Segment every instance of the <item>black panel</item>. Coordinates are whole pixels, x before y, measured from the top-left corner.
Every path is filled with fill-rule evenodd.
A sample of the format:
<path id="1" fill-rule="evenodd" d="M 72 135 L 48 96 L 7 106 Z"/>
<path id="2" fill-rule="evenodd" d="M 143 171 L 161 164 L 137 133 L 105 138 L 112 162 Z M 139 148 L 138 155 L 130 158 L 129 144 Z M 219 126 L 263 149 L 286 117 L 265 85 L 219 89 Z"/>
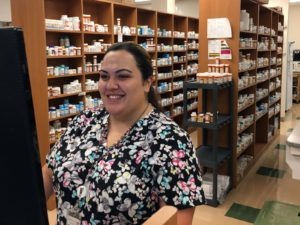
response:
<path id="1" fill-rule="evenodd" d="M 1 208 L 0 225 L 46 225 L 48 222 L 42 178 L 40 160 L 38 152 L 34 115 L 25 50 L 22 30 L 15 28 L 2 28 L 0 31 L 0 131 L 0 175 L 1 183 L 0 187 L 1 199 Z"/>
<path id="2" fill-rule="evenodd" d="M 294 50 L 293 51 L 293 61 L 300 61 L 300 49 L 296 49 Z"/>

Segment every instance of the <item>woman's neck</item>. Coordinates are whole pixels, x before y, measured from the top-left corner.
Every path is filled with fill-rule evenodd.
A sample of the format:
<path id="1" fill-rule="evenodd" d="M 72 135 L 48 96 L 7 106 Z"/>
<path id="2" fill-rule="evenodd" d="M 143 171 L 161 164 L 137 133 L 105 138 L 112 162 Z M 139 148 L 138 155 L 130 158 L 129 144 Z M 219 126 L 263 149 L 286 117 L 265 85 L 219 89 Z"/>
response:
<path id="1" fill-rule="evenodd" d="M 128 113 L 125 115 L 110 115 L 109 119 L 110 125 L 115 125 L 122 126 L 122 125 L 131 127 L 133 125 L 140 119 L 144 117 L 150 110 L 151 106 L 150 103 L 146 102 L 140 109 L 135 111 L 135 113 L 131 113 L 129 116 Z"/>
<path id="2" fill-rule="evenodd" d="M 147 103 L 144 107 L 132 116 L 119 117 L 111 116 L 109 118 L 109 123 L 108 132 L 107 143 L 108 147 L 117 143 L 132 126 L 139 120 L 147 115 L 152 109 L 151 103 Z"/>

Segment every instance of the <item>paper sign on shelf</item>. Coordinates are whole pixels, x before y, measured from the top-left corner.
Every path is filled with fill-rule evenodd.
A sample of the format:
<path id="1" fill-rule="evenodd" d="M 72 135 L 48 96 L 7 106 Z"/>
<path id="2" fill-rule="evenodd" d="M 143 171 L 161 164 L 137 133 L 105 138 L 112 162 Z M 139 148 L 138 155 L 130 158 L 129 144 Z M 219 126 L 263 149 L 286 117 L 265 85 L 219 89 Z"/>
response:
<path id="1" fill-rule="evenodd" d="M 208 59 L 211 60 L 218 58 L 221 59 L 226 59 L 231 60 L 232 58 L 231 50 L 228 45 L 226 41 L 227 40 L 223 40 L 217 39 L 219 40 L 208 40 Z"/>
<path id="2" fill-rule="evenodd" d="M 216 58 L 220 58 L 221 50 L 221 40 L 208 40 L 208 59 L 211 60 Z"/>
<path id="3" fill-rule="evenodd" d="M 213 18 L 211 19 L 207 19 L 207 37 L 208 39 L 215 38 L 232 38 L 232 32 L 230 22 L 228 18 Z"/>

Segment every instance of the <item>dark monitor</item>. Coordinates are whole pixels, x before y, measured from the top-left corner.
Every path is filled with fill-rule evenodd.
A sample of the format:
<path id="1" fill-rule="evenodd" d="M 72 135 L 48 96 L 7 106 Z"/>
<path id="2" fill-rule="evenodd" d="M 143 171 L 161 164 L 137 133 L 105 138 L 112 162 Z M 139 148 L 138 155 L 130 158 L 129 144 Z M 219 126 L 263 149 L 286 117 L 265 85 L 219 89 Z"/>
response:
<path id="1" fill-rule="evenodd" d="M 293 61 L 300 61 L 300 49 L 296 49 L 294 50 L 293 51 Z"/>
<path id="2" fill-rule="evenodd" d="M 12 28 L 0 28 L 0 132 L 0 193 L 1 197 L 0 222 L 1 225 L 48 225 L 47 211 L 42 179 L 41 166 L 38 150 L 36 134 L 35 121 L 26 57 L 24 43 L 23 34 L 22 29 Z"/>

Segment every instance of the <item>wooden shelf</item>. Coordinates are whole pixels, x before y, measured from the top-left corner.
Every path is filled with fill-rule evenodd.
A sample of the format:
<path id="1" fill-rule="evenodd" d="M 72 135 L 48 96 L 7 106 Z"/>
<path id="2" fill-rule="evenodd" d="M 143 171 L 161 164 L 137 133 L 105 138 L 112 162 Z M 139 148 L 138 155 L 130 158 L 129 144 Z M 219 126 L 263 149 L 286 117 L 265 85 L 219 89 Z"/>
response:
<path id="1" fill-rule="evenodd" d="M 44 31 L 51 33 L 51 32 L 56 33 L 73 34 L 81 34 L 81 31 L 66 30 L 61 30 L 51 29 L 47 29 Z"/>
<path id="2" fill-rule="evenodd" d="M 109 32 L 94 32 L 84 31 L 83 34 L 88 35 L 108 35 L 109 36 L 113 34 Z"/>
<path id="3" fill-rule="evenodd" d="M 92 55 L 103 54 L 104 56 L 105 52 L 84 52 L 84 55 Z"/>
<path id="4" fill-rule="evenodd" d="M 268 97 L 268 94 L 265 95 L 260 97 L 256 99 L 256 102 L 258 102 L 267 97 Z"/>
<path id="5" fill-rule="evenodd" d="M 59 79 L 68 77 L 72 77 L 83 76 L 83 74 L 67 74 L 65 75 L 51 76 L 46 77 L 49 79 Z"/>
<path id="6" fill-rule="evenodd" d="M 50 117 L 49 122 L 51 122 L 56 120 L 60 120 L 71 117 L 78 115 L 80 113 L 74 113 L 72 114 L 68 114 L 64 116 L 62 116 L 55 118 L 54 118 L 51 119 Z"/>
<path id="7" fill-rule="evenodd" d="M 238 113 L 239 113 L 248 108 L 252 106 L 253 104 L 254 106 L 254 102 L 250 103 L 246 105 L 239 109 L 238 108 Z"/>
<path id="8" fill-rule="evenodd" d="M 269 107 L 273 105 L 279 101 L 281 100 L 281 98 L 277 98 L 276 100 L 271 102 L 269 105 Z"/>
<path id="9" fill-rule="evenodd" d="M 232 56 L 232 60 L 221 60 L 221 63 L 228 63 L 233 74 L 233 82 L 235 88 L 233 106 L 235 110 L 233 118 L 233 127 L 237 129 L 238 116 L 256 115 L 256 109 L 255 104 L 250 104 L 239 109 L 237 107 L 238 96 L 242 93 L 253 94 L 255 97 L 257 88 L 269 88 L 270 79 L 278 78 L 282 81 L 282 75 L 278 74 L 275 76 L 267 78 L 261 81 L 256 81 L 256 83 L 239 89 L 238 84 L 239 78 L 243 73 L 248 72 L 250 76 L 256 76 L 257 72 L 264 70 L 270 71 L 273 68 L 282 67 L 281 64 L 257 66 L 257 57 L 267 57 L 270 63 L 273 57 L 279 58 L 282 57 L 282 52 L 278 53 L 277 50 L 271 49 L 261 51 L 256 48 L 240 48 L 240 38 L 251 38 L 257 42 L 261 41 L 262 37 L 273 38 L 277 41 L 278 35 L 283 37 L 283 33 L 278 30 L 278 23 L 284 24 L 284 19 L 283 15 L 273 10 L 268 8 L 254 0 L 236 0 L 228 1 L 216 0 L 204 1 L 200 1 L 199 8 L 200 21 L 206 21 L 210 18 L 217 18 L 224 17 L 228 18 L 233 28 L 232 33 L 232 38 L 226 40 L 231 50 Z M 239 156 L 246 154 L 254 158 L 246 170 L 250 170 L 253 165 L 261 155 L 259 151 L 255 150 L 258 145 L 262 147 L 261 153 L 263 152 L 268 142 L 268 129 L 274 125 L 280 114 L 280 110 L 276 115 L 269 119 L 266 111 L 261 117 L 256 117 L 255 123 L 244 129 L 249 129 L 253 132 L 254 140 L 253 144 L 249 145 L 245 151 L 239 154 L 236 153 L 237 135 L 245 131 L 243 130 L 239 131 L 235 130 L 233 140 L 234 143 L 232 153 L 235 157 L 232 161 L 234 172 L 232 177 L 234 187 L 244 178 L 240 178 L 236 170 Z M 243 30 L 239 30 L 240 26 L 241 10 L 245 10 L 253 20 L 253 24 L 258 28 L 261 26 L 274 30 L 275 35 L 263 33 L 257 31 L 253 32 Z M 201 51 L 199 51 L 199 71 L 207 71 L 207 65 L 214 63 L 214 60 L 207 60 L 208 51 L 206 35 L 200 35 L 199 42 Z M 243 70 L 239 70 L 239 59 L 240 52 L 244 53 L 250 53 L 250 58 L 256 62 L 256 66 Z M 257 101 L 269 102 L 269 96 L 267 95 Z M 200 27 L 200 33 L 207 33 L 207 27 Z M 224 105 L 218 109 L 220 110 L 228 109 L 225 101 Z M 281 92 L 280 88 L 275 88 L 276 91 Z M 280 120 L 278 125 L 280 129 Z"/>
<path id="10" fill-rule="evenodd" d="M 256 121 L 260 120 L 263 116 L 264 116 L 269 112 L 264 112 L 263 114 L 256 117 Z"/>
<path id="11" fill-rule="evenodd" d="M 83 48 L 84 44 L 91 45 L 94 40 L 103 39 L 103 44 L 115 43 L 117 40 L 117 36 L 114 32 L 114 27 L 117 18 L 121 18 L 121 25 L 136 28 L 136 33 L 128 35 L 123 35 L 123 41 L 131 41 L 138 43 L 145 41 L 148 38 L 152 38 L 155 45 L 165 44 L 166 45 L 181 45 L 192 40 L 198 43 L 198 38 L 188 38 L 188 32 L 192 31 L 199 34 L 199 19 L 190 17 L 170 14 L 148 9 L 139 8 L 132 5 L 121 4 L 105 0 L 92 1 L 86 0 L 76 0 L 70 5 L 68 1 L 54 0 L 44 0 L 37 2 L 34 0 L 12 0 L 12 11 L 13 25 L 21 27 L 24 31 L 25 41 L 27 48 L 28 63 L 30 74 L 32 81 L 32 91 L 37 122 L 38 138 L 42 161 L 44 163 L 46 153 L 50 150 L 49 141 L 49 123 L 48 112 L 50 103 L 57 108 L 66 99 L 73 100 L 69 102 L 81 102 L 85 103 L 87 94 L 96 98 L 100 98 L 99 90 L 84 91 L 84 82 L 88 79 L 98 81 L 98 72 L 84 72 L 84 60 L 91 63 L 94 55 L 97 55 L 97 62 L 100 63 L 104 56 L 104 52 L 84 52 Z M 60 46 L 60 37 L 65 35 L 69 37 L 70 45 L 81 47 L 82 55 L 68 56 L 47 56 L 45 53 L 46 46 Z M 45 29 L 45 19 L 59 19 L 62 15 L 66 15 L 80 18 L 80 31 L 49 29 Z M 80 82 L 83 89 L 83 92 L 49 97 L 47 92 L 48 86 L 57 86 L 62 87 L 72 81 L 72 77 Z M 47 76 L 46 71 L 46 67 L 51 66 L 59 66 L 64 64 L 70 68 L 76 68 L 81 67 L 83 72 L 79 74 L 71 74 L 60 76 Z M 108 32 L 91 32 L 84 25 L 82 20 L 83 14 L 89 14 L 94 24 L 107 25 Z M 168 72 L 172 73 L 182 65 L 187 69 L 187 61 L 154 67 L 157 73 L 161 72 L 165 73 Z M 181 56 L 187 56 L 188 50 L 178 51 L 158 51 L 156 46 L 155 50 L 150 52 L 151 59 L 156 61 L 162 53 L 169 53 L 172 57 L 174 53 Z M 171 84 L 175 81 L 184 81 L 188 79 L 188 74 L 181 76 L 154 80 L 154 86 L 164 80 L 168 80 Z M 155 31 L 155 35 L 143 35 L 137 31 L 142 24 Z M 157 33 L 157 27 L 171 32 L 172 36 L 159 37 Z M 177 94 L 182 91 L 182 88 L 172 90 L 160 93 L 162 95 L 166 95 L 173 98 L 174 92 Z M 177 123 L 182 124 L 182 116 L 171 116 Z M 183 32 L 184 37 L 173 37 L 173 31 Z M 177 106 L 184 103 L 180 102 L 170 104 L 168 109 L 172 112 L 175 104 Z M 198 47 L 191 50 L 198 51 Z M 34 9 L 29 5 L 35 5 Z"/>
<path id="12" fill-rule="evenodd" d="M 47 98 L 50 100 L 57 99 L 70 97 L 71 96 L 76 96 L 81 95 L 84 93 L 82 92 L 74 92 L 76 93 L 67 94 L 63 94 L 55 96 L 51 96 Z"/>
<path id="13" fill-rule="evenodd" d="M 239 92 L 243 90 L 247 89 L 256 85 L 256 83 L 253 83 L 249 85 L 238 89 Z"/>
<path id="14" fill-rule="evenodd" d="M 237 133 L 238 135 L 242 133 L 254 124 L 254 122 L 251 123 L 247 126 L 242 129 L 237 131 Z"/>
<path id="15" fill-rule="evenodd" d="M 240 33 L 245 34 L 255 34 L 256 35 L 258 33 L 250 31 L 240 30 Z"/>
<path id="16" fill-rule="evenodd" d="M 245 148 L 244 146 L 244 149 L 239 152 L 237 152 L 236 158 L 238 158 L 245 152 L 246 152 L 249 147 L 255 143 L 253 142 L 249 143 Z"/>
<path id="17" fill-rule="evenodd" d="M 50 59 L 62 59 L 77 58 L 81 58 L 84 56 L 80 55 L 68 56 L 70 55 L 66 56 L 68 55 L 63 55 L 61 56 L 48 56 L 45 58 Z"/>
<path id="18" fill-rule="evenodd" d="M 237 71 L 240 73 L 247 72 L 254 70 L 256 70 L 256 67 L 252 67 L 244 70 L 241 70 Z"/>
<path id="19" fill-rule="evenodd" d="M 258 48 L 252 47 L 242 47 L 244 48 L 240 48 L 240 50 L 256 50 Z"/>

